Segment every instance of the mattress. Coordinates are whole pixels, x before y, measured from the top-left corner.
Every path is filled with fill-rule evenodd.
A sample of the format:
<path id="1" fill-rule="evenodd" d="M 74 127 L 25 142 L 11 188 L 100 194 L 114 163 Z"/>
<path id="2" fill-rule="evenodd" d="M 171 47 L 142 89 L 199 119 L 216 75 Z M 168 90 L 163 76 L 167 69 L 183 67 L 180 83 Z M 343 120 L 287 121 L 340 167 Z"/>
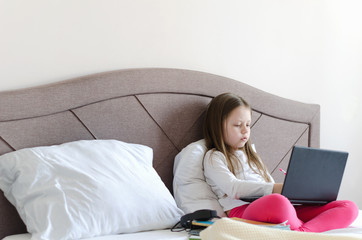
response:
<path id="1" fill-rule="evenodd" d="M 161 230 L 142 232 L 125 234 L 113 235 L 112 235 L 90 238 L 87 240 L 142 240 L 187 240 L 188 238 L 188 233 L 184 231 L 182 232 L 172 232 L 168 229 L 165 230 Z M 3 239 L 4 240 L 30 240 L 32 235 L 28 234 L 17 234 L 19 235 L 15 235 L 9 236 Z"/>
<path id="2" fill-rule="evenodd" d="M 188 240 L 188 233 L 184 231 L 180 232 L 172 232 L 168 229 L 164 229 L 166 230 L 161 230 L 142 232 L 126 234 L 112 235 L 90 238 L 84 240 Z M 362 238 L 362 210 L 360 210 L 360 214 L 353 224 L 349 227 L 344 229 L 338 229 L 325 232 L 322 234 L 327 234 L 344 236 L 348 236 Z M 2 240 L 31 240 L 31 234 L 19 234 L 15 235 L 9 236 Z"/>
<path id="3" fill-rule="evenodd" d="M 184 232 L 172 232 L 169 230 L 156 230 L 158 231 L 138 232 L 139 233 L 126 234 L 112 235 L 90 238 L 87 240 L 188 240 L 188 233 Z M 326 234 L 356 237 L 362 238 L 362 227 L 348 227 L 350 228 L 333 230 L 323 233 Z M 9 236 L 2 240 L 31 240 L 31 234 L 19 234 L 15 235 Z"/>

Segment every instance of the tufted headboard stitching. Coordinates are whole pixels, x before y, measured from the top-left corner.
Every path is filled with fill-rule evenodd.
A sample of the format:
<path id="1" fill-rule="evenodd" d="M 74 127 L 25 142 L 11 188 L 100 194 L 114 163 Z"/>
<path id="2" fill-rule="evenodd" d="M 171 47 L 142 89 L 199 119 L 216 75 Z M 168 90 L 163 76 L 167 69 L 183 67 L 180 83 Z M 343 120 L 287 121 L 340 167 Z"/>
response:
<path id="1" fill-rule="evenodd" d="M 83 139 L 116 139 L 127 142 L 143 144 L 152 147 L 154 151 L 154 167 L 172 193 L 173 163 L 175 155 L 188 144 L 202 138 L 201 128 L 205 109 L 212 97 L 224 92 L 232 92 L 245 98 L 253 108 L 252 123 L 252 140 L 276 181 L 283 181 L 283 176 L 276 169 L 287 167 L 292 147 L 296 145 L 319 147 L 319 139 L 320 109 L 318 105 L 302 103 L 286 99 L 267 93 L 235 80 L 207 73 L 177 69 L 127 69 L 90 75 L 44 86 L 0 93 L 0 154 L 28 147 L 53 145 Z M 0 192 L 0 239 L 8 235 L 25 232 L 26 230 L 15 209 Z"/>

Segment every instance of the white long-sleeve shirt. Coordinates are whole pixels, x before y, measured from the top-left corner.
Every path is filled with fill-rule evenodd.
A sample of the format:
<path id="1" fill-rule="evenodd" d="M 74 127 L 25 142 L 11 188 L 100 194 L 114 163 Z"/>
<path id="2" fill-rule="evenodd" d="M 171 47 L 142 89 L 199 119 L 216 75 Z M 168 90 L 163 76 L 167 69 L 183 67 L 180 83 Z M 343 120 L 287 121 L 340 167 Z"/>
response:
<path id="1" fill-rule="evenodd" d="M 213 149 L 207 152 L 204 158 L 204 172 L 207 183 L 211 186 L 213 191 L 217 196 L 219 201 L 225 212 L 246 203 L 238 199 L 242 197 L 263 196 L 273 193 L 272 192 L 274 181 L 270 175 L 269 175 L 273 182 L 266 182 L 263 177 L 252 170 L 247 162 L 247 157 L 244 152 L 238 150 L 235 154 L 243 167 L 240 171 L 236 173 L 236 177 L 228 168 L 225 156 L 220 152 Z"/>

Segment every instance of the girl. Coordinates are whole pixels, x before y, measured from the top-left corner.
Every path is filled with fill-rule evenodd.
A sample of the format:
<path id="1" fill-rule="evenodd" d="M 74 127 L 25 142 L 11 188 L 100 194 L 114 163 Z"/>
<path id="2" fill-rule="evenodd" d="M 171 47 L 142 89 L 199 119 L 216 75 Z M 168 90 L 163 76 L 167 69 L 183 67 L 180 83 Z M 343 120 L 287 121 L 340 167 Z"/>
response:
<path id="1" fill-rule="evenodd" d="M 358 207 L 352 201 L 334 201 L 322 206 L 293 206 L 288 199 L 281 195 L 282 183 L 275 183 L 262 161 L 253 149 L 250 142 L 251 114 L 251 108 L 242 98 L 230 93 L 224 93 L 214 98 L 210 103 L 207 110 L 203 128 L 204 136 L 208 150 L 204 158 L 204 172 L 207 182 L 216 194 L 221 205 L 228 216 L 273 223 L 281 223 L 287 220 L 292 230 L 311 232 L 321 232 L 333 229 L 347 227 L 355 220 L 358 214 Z M 264 196 L 249 204 L 238 199 L 239 197 Z"/>

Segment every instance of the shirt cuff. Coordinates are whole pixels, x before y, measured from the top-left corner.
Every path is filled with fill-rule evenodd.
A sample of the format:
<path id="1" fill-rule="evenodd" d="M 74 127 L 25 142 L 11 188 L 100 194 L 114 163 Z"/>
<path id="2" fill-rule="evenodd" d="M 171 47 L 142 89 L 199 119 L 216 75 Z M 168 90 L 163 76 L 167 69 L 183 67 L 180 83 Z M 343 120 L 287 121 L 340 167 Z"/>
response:
<path id="1" fill-rule="evenodd" d="M 265 185 L 264 192 L 264 196 L 267 195 L 272 194 L 273 189 L 274 185 L 274 183 L 268 183 Z"/>

